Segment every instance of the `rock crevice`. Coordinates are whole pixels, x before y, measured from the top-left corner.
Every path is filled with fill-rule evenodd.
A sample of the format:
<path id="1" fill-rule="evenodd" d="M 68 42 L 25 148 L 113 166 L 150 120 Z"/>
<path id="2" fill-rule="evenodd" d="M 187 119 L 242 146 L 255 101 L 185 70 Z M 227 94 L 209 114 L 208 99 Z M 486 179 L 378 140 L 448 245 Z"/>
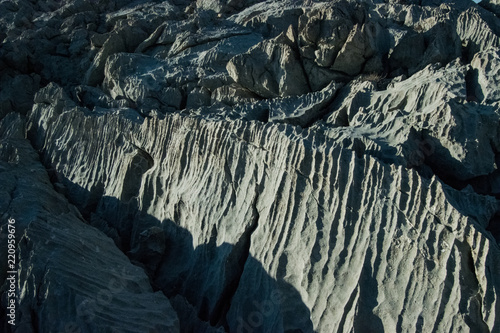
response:
<path id="1" fill-rule="evenodd" d="M 17 0 L 0 2 L 0 194 L 1 240 L 10 216 L 19 221 L 19 330 L 46 332 L 77 330 L 84 332 L 177 332 L 336 332 L 359 331 L 390 332 L 496 332 L 498 328 L 500 178 L 499 45 L 500 23 L 495 1 L 371 1 L 257 1 L 253 0 L 167 1 L 29 2 Z M 5 270 L 0 270 L 1 293 L 6 291 Z M 0 317 L 6 319 L 5 296 L 0 307 Z M 0 331 L 11 329 L 2 320 Z"/>

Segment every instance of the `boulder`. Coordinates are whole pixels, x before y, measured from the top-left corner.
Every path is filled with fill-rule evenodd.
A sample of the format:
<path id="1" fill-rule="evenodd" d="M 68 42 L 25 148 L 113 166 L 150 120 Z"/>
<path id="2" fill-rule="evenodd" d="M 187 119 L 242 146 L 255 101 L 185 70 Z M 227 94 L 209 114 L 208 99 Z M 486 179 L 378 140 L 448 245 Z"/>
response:
<path id="1" fill-rule="evenodd" d="M 292 27 L 289 27 L 286 33 L 283 33 L 276 38 L 264 41 L 252 48 L 246 53 L 235 56 L 228 63 L 226 68 L 230 76 L 239 84 L 260 96 L 265 98 L 280 97 L 303 94 L 310 90 L 300 59 Z"/>
<path id="2" fill-rule="evenodd" d="M 500 101 L 500 55 L 498 50 L 487 50 L 489 51 L 480 52 L 475 55 L 471 62 L 471 66 L 473 70 L 472 80 L 473 80 L 471 89 L 474 93 L 474 97 L 478 99 L 479 102 L 489 104 Z"/>
<path id="3" fill-rule="evenodd" d="M 366 61 L 376 53 L 376 35 L 379 29 L 377 25 L 367 24 L 361 25 L 355 25 L 349 34 L 346 41 L 336 57 L 331 69 L 353 76 L 358 74 L 361 72 Z"/>

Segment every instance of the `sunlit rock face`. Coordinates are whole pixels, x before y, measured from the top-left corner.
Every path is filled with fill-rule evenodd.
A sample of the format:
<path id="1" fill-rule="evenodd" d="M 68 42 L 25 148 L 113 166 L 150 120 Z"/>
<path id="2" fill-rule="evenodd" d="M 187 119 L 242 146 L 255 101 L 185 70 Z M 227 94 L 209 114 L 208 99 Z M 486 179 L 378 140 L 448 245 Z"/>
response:
<path id="1" fill-rule="evenodd" d="M 500 329 L 498 294 L 500 286 L 500 171 L 500 108 L 500 26 L 496 2 L 448 1 L 171 1 L 22 2 L 0 2 L 0 83 L 0 178 L 6 184 L 0 195 L 2 238 L 10 217 L 18 220 L 19 324 L 28 332 L 47 332 L 79 329 L 85 332 L 494 332 Z M 8 283 L 4 269 L 0 276 L 5 291 Z M 0 314 L 6 319 L 7 308 L 3 302 Z"/>

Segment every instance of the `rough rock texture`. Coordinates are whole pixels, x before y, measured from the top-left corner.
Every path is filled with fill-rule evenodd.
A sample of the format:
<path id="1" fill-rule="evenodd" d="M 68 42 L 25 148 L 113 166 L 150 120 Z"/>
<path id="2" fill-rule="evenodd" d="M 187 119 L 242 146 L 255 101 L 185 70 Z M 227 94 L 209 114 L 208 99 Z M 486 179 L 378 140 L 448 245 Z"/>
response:
<path id="1" fill-rule="evenodd" d="M 263 319 L 264 330 L 283 330 L 301 328 L 306 330 L 335 331 L 348 324 L 356 329 L 375 327 L 379 330 L 410 329 L 420 322 L 425 331 L 433 329 L 447 331 L 470 325 L 483 329 L 495 326 L 496 301 L 488 296 L 499 285 L 496 277 L 498 248 L 492 238 L 485 235 L 488 219 L 495 210 L 495 199 L 451 189 L 434 178 L 427 180 L 401 166 L 386 165 L 368 155 L 360 156 L 317 134 L 297 131 L 290 127 L 237 122 L 213 122 L 178 116 L 134 122 L 112 115 L 94 116 L 81 109 L 54 115 L 50 106 L 36 105 L 28 127 L 34 133 L 51 123 L 40 142 L 45 157 L 60 174 L 72 200 L 82 202 L 80 209 L 86 211 L 90 202 L 98 207 L 94 213 L 110 227 L 121 231 L 120 242 L 125 249 L 137 247 L 140 237 L 154 222 L 140 213 L 146 213 L 163 224 L 171 255 L 167 256 L 156 271 L 155 283 L 170 296 L 181 294 L 194 306 L 203 310 L 202 318 L 214 324 L 222 323 L 233 331 L 240 325 L 237 318 L 249 316 L 256 309 L 254 304 L 272 301 L 267 297 L 277 290 L 281 298 Z M 227 266 L 231 260 L 242 261 L 241 277 L 230 303 L 221 310 L 218 301 L 223 300 L 237 265 Z M 465 216 L 459 212 L 465 207 L 475 207 Z M 101 139 L 109 143 L 95 153 Z M 103 189 L 99 197 L 91 197 L 97 187 Z M 241 253 L 246 246 L 252 259 Z M 177 229 L 185 229 L 183 237 Z"/>
<path id="2" fill-rule="evenodd" d="M 212 332 L 499 332 L 500 241 L 499 20 L 494 1 L 486 1 L 480 6 L 469 0 L 443 1 L 271 1 L 237 0 L 129 2 L 105 0 L 96 2 L 0 2 L 0 105 L 2 153 L 10 161 L 3 168 L 8 189 L 1 197 L 1 216 L 19 219 L 24 241 L 19 240 L 20 324 L 39 332 L 65 330 L 68 320 L 83 332 L 114 330 Z M 84 320 L 77 312 L 84 299 L 96 296 L 123 267 L 132 273 L 92 320 Z M 76 262 L 74 253 L 87 259 Z M 5 299 L 0 314 L 5 319 Z"/>
<path id="3" fill-rule="evenodd" d="M 491 11 L 497 15 L 498 16 L 500 16 L 500 2 L 497 0 L 484 0 L 482 1 L 481 2 L 481 6 Z"/>
<path id="4" fill-rule="evenodd" d="M 485 104 L 491 104 L 500 100 L 500 56 L 497 50 L 488 50 L 488 51 L 477 53 L 471 62 L 471 66 L 475 72 L 473 78 L 475 85 L 475 89 L 473 92 L 478 101 Z"/>
<path id="5" fill-rule="evenodd" d="M 45 169 L 40 162 L 38 156 L 24 136 L 24 124 L 18 115 L 11 113 L 0 122 L 0 177 L 2 184 L 0 208 L 2 206 L 2 244 L 7 245 L 7 219 L 15 217 L 16 239 L 18 246 L 18 287 L 20 291 L 18 301 L 16 332 L 64 332 L 76 330 L 98 332 L 108 332 L 113 329 L 122 332 L 174 332 L 179 331 L 178 317 L 167 298 L 160 292 L 154 293 L 147 277 L 141 269 L 131 264 L 127 258 L 106 235 L 86 223 L 76 208 L 62 195 L 56 192 Z M 2 268 L 1 279 L 5 281 L 7 269 L 6 256 L 2 256 L 1 263 Z M 2 324 L 2 331 L 9 332 L 6 324 Z"/>
<path id="6" fill-rule="evenodd" d="M 243 86 L 263 97 L 267 98 L 280 96 L 280 97 L 303 94 L 310 91 L 300 60 L 296 44 L 296 39 L 292 26 L 285 32 L 273 39 L 264 41 L 251 48 L 247 53 L 236 56 L 229 61 L 227 65 L 227 71 L 232 78 Z"/>
<path id="7" fill-rule="evenodd" d="M 272 100 L 268 103 L 269 115 L 269 120 L 273 122 L 283 122 L 306 127 L 318 119 L 328 111 L 328 107 L 335 97 L 339 90 L 344 84 L 333 82 L 320 91 L 300 96 L 296 96 L 280 99 Z"/>
<path id="8" fill-rule="evenodd" d="M 483 100 L 481 87 L 485 85 L 485 69 L 486 64 L 479 65 L 481 52 L 473 63 L 483 70 L 475 70 L 456 61 L 443 68 L 430 66 L 414 74 L 411 78 L 390 84 L 385 90 L 377 91 L 373 83 L 369 81 L 351 83 L 345 90 L 346 99 L 337 99 L 332 107 L 332 111 L 325 123 L 335 128 L 326 130 L 334 137 L 346 137 L 359 136 L 370 140 L 369 146 L 375 144 L 381 147 L 381 152 L 376 156 L 388 161 L 400 156 L 404 158 L 399 163 L 415 166 L 426 163 L 439 175 L 465 181 L 476 176 L 489 174 L 495 170 L 495 159 L 500 147 L 498 127 L 499 113 L 490 104 L 466 103 L 467 99 L 477 100 L 476 91 L 480 93 L 479 98 Z M 426 155 L 416 159 L 414 141 L 428 141 L 432 148 Z M 483 92 L 490 95 L 499 89 L 492 85 Z M 487 70 L 489 79 L 494 81 L 494 72 Z M 473 78 L 474 72 L 478 72 L 476 82 Z M 468 96 L 468 87 L 472 90 Z"/>

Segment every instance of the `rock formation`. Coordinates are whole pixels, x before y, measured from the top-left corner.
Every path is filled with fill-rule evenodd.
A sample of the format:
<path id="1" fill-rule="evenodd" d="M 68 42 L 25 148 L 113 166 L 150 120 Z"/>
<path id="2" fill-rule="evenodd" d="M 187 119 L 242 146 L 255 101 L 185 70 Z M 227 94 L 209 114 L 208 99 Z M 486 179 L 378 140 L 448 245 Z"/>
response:
<path id="1" fill-rule="evenodd" d="M 109 332 L 412 332 L 500 331 L 500 259 L 500 171 L 500 109 L 500 24 L 496 1 L 371 1 L 164 1 L 26 2 L 0 2 L 2 47 L 0 51 L 0 129 L 2 238 L 9 218 L 18 220 L 18 326 L 6 324 L 6 297 L 1 298 L 2 329 L 8 332 Z M 2 255 L 1 292 L 6 291 L 6 255 Z"/>
<path id="2" fill-rule="evenodd" d="M 111 330 L 123 332 L 142 332 L 149 331 L 163 332 L 179 330 L 178 317 L 167 298 L 159 291 L 153 292 L 147 276 L 142 269 L 131 264 L 127 258 L 116 246 L 111 239 L 85 221 L 74 205 L 69 204 L 66 198 L 56 191 L 31 144 L 25 138 L 23 122 L 18 114 L 11 113 L 0 122 L 1 144 L 0 154 L 2 190 L 1 208 L 4 216 L 14 216 L 17 235 L 19 240 L 18 253 L 18 279 L 20 291 L 18 301 L 16 332 L 69 332 L 79 331 L 107 332 Z M 7 245 L 7 225 L 2 224 L 2 244 Z M 7 265 L 2 259 L 2 281 L 6 279 Z M 2 322 L 7 317 L 2 312 Z"/>

